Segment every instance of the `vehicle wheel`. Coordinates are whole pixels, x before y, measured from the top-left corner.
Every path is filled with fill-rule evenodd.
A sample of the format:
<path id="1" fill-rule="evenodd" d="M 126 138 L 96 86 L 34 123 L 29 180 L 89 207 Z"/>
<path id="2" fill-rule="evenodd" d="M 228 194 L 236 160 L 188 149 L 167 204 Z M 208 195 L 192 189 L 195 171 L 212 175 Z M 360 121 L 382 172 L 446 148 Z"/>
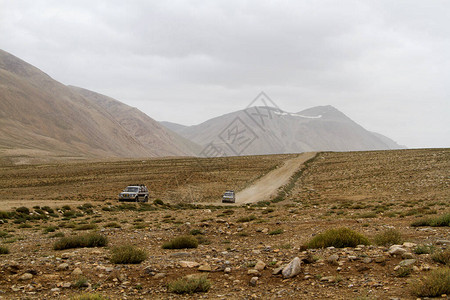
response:
<path id="1" fill-rule="evenodd" d="M 148 197 L 147 195 L 144 199 L 144 202 L 148 202 Z"/>
<path id="2" fill-rule="evenodd" d="M 137 196 L 136 195 L 135 202 L 139 202 L 139 197 Z"/>

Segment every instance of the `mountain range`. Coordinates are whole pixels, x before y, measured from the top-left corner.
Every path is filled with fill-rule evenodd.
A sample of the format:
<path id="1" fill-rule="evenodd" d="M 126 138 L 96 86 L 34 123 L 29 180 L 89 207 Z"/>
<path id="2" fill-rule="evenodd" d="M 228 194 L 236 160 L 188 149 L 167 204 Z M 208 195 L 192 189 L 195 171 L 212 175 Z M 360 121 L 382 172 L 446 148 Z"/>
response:
<path id="1" fill-rule="evenodd" d="M 203 155 L 208 156 L 218 153 L 229 155 L 243 155 L 291 153 L 314 151 L 350 151 L 373 150 L 401 149 L 405 147 L 380 134 L 368 131 L 332 106 L 318 106 L 295 113 L 289 113 L 275 107 L 263 106 L 255 106 L 214 118 L 198 125 L 190 126 L 183 126 L 179 124 L 167 122 L 161 122 L 167 127 L 188 139 L 204 147 Z"/>
<path id="2" fill-rule="evenodd" d="M 296 113 L 289 113 L 275 107 L 255 106 L 211 119 L 198 125 L 190 126 L 167 122 L 158 122 L 139 110 L 110 97 L 78 87 L 67 86 L 53 79 L 42 71 L 9 53 L 0 49 L 0 162 L 5 161 L 15 163 L 41 162 L 67 159 L 159 157 L 164 156 L 201 156 L 294 153 L 308 151 L 382 150 L 404 148 L 385 136 L 368 131 L 356 123 L 332 106 L 323 106 L 315 107 Z"/>

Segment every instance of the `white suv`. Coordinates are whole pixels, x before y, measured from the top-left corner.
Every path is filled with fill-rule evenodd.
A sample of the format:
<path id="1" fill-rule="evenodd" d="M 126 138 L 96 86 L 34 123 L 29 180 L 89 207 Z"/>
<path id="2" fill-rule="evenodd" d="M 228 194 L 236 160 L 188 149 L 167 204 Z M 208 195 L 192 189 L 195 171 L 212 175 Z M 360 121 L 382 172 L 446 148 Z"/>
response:
<path id="1" fill-rule="evenodd" d="M 222 199 L 222 203 L 235 203 L 235 192 L 232 190 L 228 190 L 223 194 Z"/>
<path id="2" fill-rule="evenodd" d="M 144 185 L 130 185 L 125 188 L 119 195 L 118 201 L 127 201 L 144 202 L 148 202 L 149 194 L 147 187 Z"/>

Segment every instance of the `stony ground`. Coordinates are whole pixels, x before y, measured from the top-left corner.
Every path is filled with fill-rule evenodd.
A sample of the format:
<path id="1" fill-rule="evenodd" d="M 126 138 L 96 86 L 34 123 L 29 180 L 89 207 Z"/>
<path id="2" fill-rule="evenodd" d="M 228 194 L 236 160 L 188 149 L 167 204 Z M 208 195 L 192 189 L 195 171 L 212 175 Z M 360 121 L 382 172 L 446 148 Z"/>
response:
<path id="1" fill-rule="evenodd" d="M 63 201 L 47 220 L 26 220 L 2 216 L 4 224 L 0 225 L 0 246 L 7 247 L 10 253 L 0 255 L 0 299 L 64 299 L 85 293 L 97 293 L 112 299 L 311 299 L 417 299 L 411 292 L 411 282 L 428 275 L 432 269 L 441 268 L 442 264 L 432 259 L 434 253 L 450 248 L 449 227 L 411 227 L 412 223 L 423 218 L 440 216 L 450 212 L 449 190 L 450 149 L 373 152 L 335 153 L 321 153 L 281 191 L 277 201 L 239 207 L 193 207 L 176 205 L 176 201 L 165 200 L 163 204 L 135 205 L 121 205 L 111 200 L 90 199 L 87 195 L 76 204 L 63 208 Z M 343 248 L 305 249 L 304 245 L 316 235 L 328 229 L 346 226 L 367 236 L 373 245 Z M 106 247 L 53 250 L 53 244 L 63 236 L 83 234 L 89 231 L 96 231 L 108 238 L 109 243 Z M 187 274 L 205 274 L 212 285 L 208 292 L 189 295 L 177 295 L 168 291 L 167 284 Z M 146 250 L 148 258 L 139 265 L 118 265 L 110 262 L 111 251 L 115 246 L 132 244 Z M 200 242 L 198 248 L 173 250 L 162 249 L 162 245 L 176 236 L 195 233 Z M 375 236 L 391 228 L 401 234 L 401 248 L 375 244 Z M 291 262 L 296 256 L 302 261 L 300 273 L 290 279 L 274 273 L 278 268 Z M 259 158 L 272 162 L 271 166 L 253 167 L 252 176 L 244 175 L 254 181 L 287 158 L 278 156 L 272 160 L 267 156 Z M 411 274 L 401 277 L 398 267 L 409 263 Z M 428 245 L 432 254 L 418 254 L 417 246 Z M 211 185 L 206 178 L 203 183 L 196 179 L 198 187 Z M 25 188 L 24 194 L 29 195 L 36 185 Z M 92 187 L 104 183 L 103 178 L 98 181 L 91 181 Z M 48 214 L 30 206 L 30 212 Z M 95 229 L 83 230 L 83 225 L 89 225 Z M 223 171 L 216 179 L 229 176 Z M 54 166 L 34 166 L 35 170 Z M 14 180 L 21 180 L 18 174 Z M 88 202 L 93 205 L 81 205 Z"/>

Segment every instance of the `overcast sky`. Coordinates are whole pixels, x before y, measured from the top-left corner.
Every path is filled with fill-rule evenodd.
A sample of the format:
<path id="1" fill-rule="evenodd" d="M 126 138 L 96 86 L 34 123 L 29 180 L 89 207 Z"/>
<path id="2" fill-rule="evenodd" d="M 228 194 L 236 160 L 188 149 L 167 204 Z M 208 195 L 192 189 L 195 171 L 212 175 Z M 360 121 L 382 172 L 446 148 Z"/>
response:
<path id="1" fill-rule="evenodd" d="M 110 96 L 141 110 L 156 120 L 166 120 L 187 125 L 198 124 L 210 118 L 244 108 L 263 90 L 282 109 L 293 112 L 320 105 L 333 105 L 368 130 L 379 132 L 408 147 L 450 147 L 450 0 L 306 1 L 205 1 L 124 1 L 0 0 L 0 48 L 13 54 L 39 68 L 60 82 L 85 88 Z"/>

